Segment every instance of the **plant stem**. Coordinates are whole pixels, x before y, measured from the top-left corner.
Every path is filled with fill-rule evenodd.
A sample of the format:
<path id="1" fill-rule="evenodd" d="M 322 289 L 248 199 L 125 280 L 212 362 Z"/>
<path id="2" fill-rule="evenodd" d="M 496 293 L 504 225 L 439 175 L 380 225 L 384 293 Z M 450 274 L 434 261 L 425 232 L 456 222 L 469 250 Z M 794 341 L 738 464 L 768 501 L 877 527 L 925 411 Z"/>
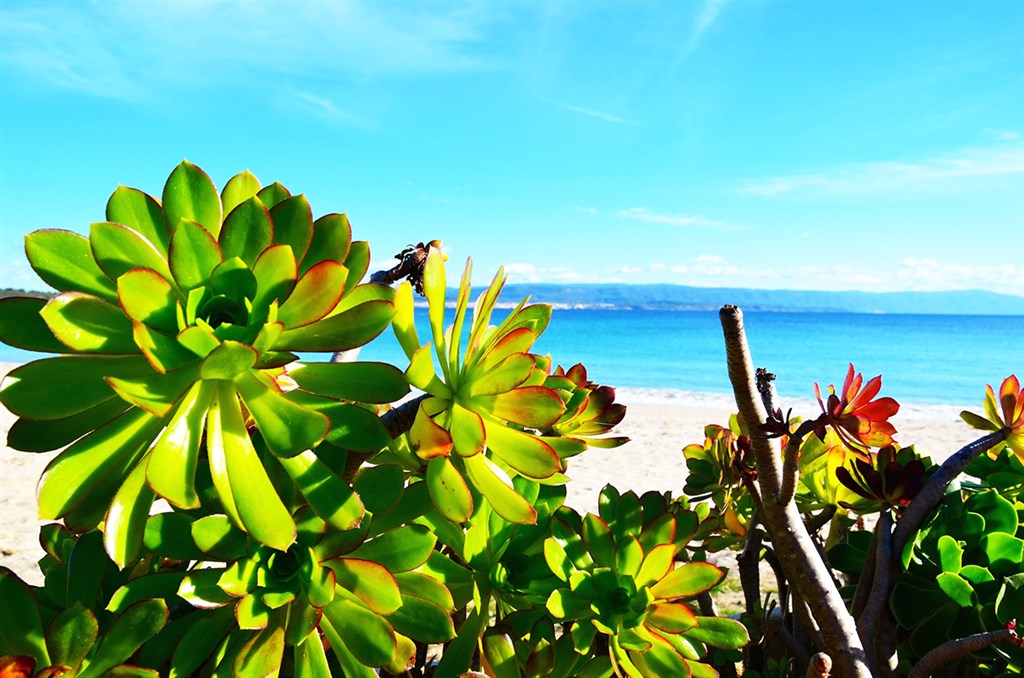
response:
<path id="1" fill-rule="evenodd" d="M 812 657 L 805 675 L 806 678 L 828 678 L 832 668 L 832 660 L 825 652 L 819 652 Z"/>
<path id="2" fill-rule="evenodd" d="M 871 673 L 865 661 L 866 657 L 853 619 L 847 610 L 831 576 L 821 559 L 805 528 L 802 518 L 793 502 L 782 505 L 766 499 L 763 503 L 762 521 L 771 538 L 784 573 L 793 589 L 808 606 L 820 629 L 827 648 L 835 662 L 838 675 L 869 678 Z M 766 412 L 756 390 L 753 365 L 748 348 L 740 308 L 725 305 L 719 313 L 726 345 L 728 372 L 740 414 L 750 431 L 756 431 L 767 421 Z M 768 492 L 773 499 L 779 496 L 780 474 L 777 444 L 755 435 L 751 439 L 757 462 L 758 474 L 763 493 Z"/>
<path id="3" fill-rule="evenodd" d="M 876 635 L 876 624 L 884 606 L 889 597 L 890 568 L 888 566 L 891 560 L 892 550 L 892 515 L 889 507 L 885 506 L 881 512 L 875 531 L 876 536 L 874 557 L 875 563 L 875 574 L 867 604 L 862 612 L 857 618 L 857 625 L 869 659 L 874 657 L 874 642 Z"/>
<path id="4" fill-rule="evenodd" d="M 940 467 L 928 480 L 903 513 L 893 532 L 892 549 L 894 559 L 900 558 L 903 550 L 910 538 L 924 523 L 931 512 L 943 497 L 950 482 L 962 473 L 971 462 L 982 453 L 1006 439 L 1006 431 L 1000 430 L 987 435 L 965 446 L 943 463 Z"/>
<path id="5" fill-rule="evenodd" d="M 984 649 L 998 643 L 1007 642 L 1020 646 L 1021 640 L 1014 631 L 1007 629 L 976 634 L 963 638 L 948 641 L 929 652 L 920 659 L 909 674 L 908 678 L 925 678 L 932 675 L 936 671 L 952 663 L 970 653 Z"/>

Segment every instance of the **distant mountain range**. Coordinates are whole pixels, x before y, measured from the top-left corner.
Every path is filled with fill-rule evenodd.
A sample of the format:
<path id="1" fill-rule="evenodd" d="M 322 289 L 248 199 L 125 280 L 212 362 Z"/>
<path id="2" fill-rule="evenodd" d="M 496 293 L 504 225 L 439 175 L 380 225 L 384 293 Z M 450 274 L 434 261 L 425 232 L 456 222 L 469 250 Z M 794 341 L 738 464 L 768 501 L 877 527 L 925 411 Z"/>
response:
<path id="1" fill-rule="evenodd" d="M 570 285 L 554 284 L 514 284 L 505 286 L 502 299 L 507 302 L 531 296 L 533 301 L 571 308 L 589 308 L 667 310 L 716 310 L 726 304 L 738 305 L 745 310 L 777 311 L 920 314 L 977 315 L 1024 315 L 1024 297 L 977 290 L 934 292 L 904 292 L 876 293 L 849 291 L 838 292 L 695 287 L 661 284 L 653 285 L 591 284 Z M 473 299 L 481 290 L 474 290 Z"/>
<path id="2" fill-rule="evenodd" d="M 904 292 L 876 293 L 849 291 L 836 292 L 734 288 L 712 288 L 671 285 L 584 284 L 574 285 L 552 284 L 512 284 L 505 287 L 502 296 L 502 305 L 510 305 L 528 296 L 535 302 L 546 303 L 559 307 L 625 310 L 668 310 L 672 311 L 717 310 L 725 304 L 737 305 L 747 311 L 871 313 L 965 315 L 1024 315 L 1024 297 L 977 290 L 934 292 Z M 0 291 L 0 298 L 12 295 L 25 295 L 47 297 L 53 293 L 5 289 Z M 471 297 L 475 300 L 483 288 L 475 288 Z M 447 298 L 452 301 L 456 295 L 451 290 Z"/>

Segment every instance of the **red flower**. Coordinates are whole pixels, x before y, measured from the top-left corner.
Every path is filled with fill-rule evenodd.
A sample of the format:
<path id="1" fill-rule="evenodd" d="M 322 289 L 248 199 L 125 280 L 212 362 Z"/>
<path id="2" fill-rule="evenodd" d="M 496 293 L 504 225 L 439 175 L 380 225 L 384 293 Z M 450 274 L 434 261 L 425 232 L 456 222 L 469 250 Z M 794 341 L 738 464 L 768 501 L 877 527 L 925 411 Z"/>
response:
<path id="1" fill-rule="evenodd" d="M 824 414 L 821 421 L 822 426 L 815 432 L 823 439 L 824 426 L 831 426 L 845 443 L 853 447 L 882 447 L 892 444 L 896 429 L 887 420 L 899 411 L 899 404 L 892 398 L 886 397 L 873 400 L 880 390 L 882 381 L 880 375 L 868 381 L 861 390 L 863 378 L 850 363 L 841 394 L 837 395 L 834 386 L 830 385 L 827 402 L 823 402 L 819 386 L 815 382 L 815 393 Z"/>
<path id="2" fill-rule="evenodd" d="M 987 385 L 984 407 L 988 419 L 967 411 L 961 413 L 961 417 L 974 428 L 993 431 L 1006 431 L 1006 443 L 1024 464 L 1024 392 L 1018 379 L 1014 374 L 1002 381 L 998 400 L 992 385 Z M 994 447 L 993 452 L 999 452 Z"/>

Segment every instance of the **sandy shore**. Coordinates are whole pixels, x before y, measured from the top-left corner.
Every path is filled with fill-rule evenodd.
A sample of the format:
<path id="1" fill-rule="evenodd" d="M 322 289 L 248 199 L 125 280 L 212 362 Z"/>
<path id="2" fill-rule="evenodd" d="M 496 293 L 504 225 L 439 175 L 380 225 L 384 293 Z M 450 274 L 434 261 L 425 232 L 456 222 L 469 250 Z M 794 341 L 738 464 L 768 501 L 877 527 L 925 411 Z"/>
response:
<path id="1" fill-rule="evenodd" d="M 723 395 L 672 391 L 620 389 L 617 398 L 628 406 L 628 413 L 620 427 L 621 434 L 632 438 L 630 443 L 613 450 L 592 449 L 572 460 L 569 473 L 573 480 L 568 487 L 568 503 L 580 511 L 596 511 L 597 494 L 605 484 L 612 483 L 621 490 L 633 489 L 639 493 L 650 490 L 681 492 L 686 476 L 681 450 L 685 445 L 703 441 L 703 427 L 709 423 L 725 424 L 734 408 L 729 398 Z M 43 553 L 38 544 L 35 494 L 37 482 L 44 468 L 56 453 L 34 454 L 13 451 L 6 447 L 7 434 L 15 419 L 10 413 L 0 407 L 4 446 L 0 455 L 0 563 L 32 583 L 41 583 L 36 563 Z M 905 405 L 892 421 L 900 433 L 897 438 L 903 444 L 915 443 L 919 451 L 938 462 L 978 436 L 957 417 L 962 407 Z M 818 408 L 815 401 L 786 402 L 795 412 L 814 415 Z M 0 374 L 6 374 L 11 365 L 1 365 Z M 979 403 L 971 409 L 981 412 Z"/>

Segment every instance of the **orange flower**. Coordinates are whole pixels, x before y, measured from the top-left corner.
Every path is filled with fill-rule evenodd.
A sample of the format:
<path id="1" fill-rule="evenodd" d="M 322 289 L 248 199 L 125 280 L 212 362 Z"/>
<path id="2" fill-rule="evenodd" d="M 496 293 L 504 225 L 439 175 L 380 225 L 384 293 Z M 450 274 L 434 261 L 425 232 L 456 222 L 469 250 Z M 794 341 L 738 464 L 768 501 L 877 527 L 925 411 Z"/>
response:
<path id="1" fill-rule="evenodd" d="M 961 412 L 961 417 L 971 426 L 982 430 L 997 431 L 1004 431 L 1006 435 L 1006 443 L 1024 464 L 1024 391 L 1016 375 L 1010 375 L 1001 384 L 998 401 L 992 385 L 987 385 L 984 407 L 988 419 L 967 411 Z M 998 453 L 998 446 L 991 451 Z"/>
<path id="2" fill-rule="evenodd" d="M 815 393 L 824 415 L 816 432 L 823 440 L 825 426 L 831 426 L 845 443 L 855 448 L 888 446 L 893 443 L 893 434 L 897 431 L 887 420 L 899 411 L 899 404 L 892 398 L 886 397 L 873 400 L 880 390 L 882 382 L 880 374 L 862 386 L 863 378 L 860 373 L 856 373 L 851 363 L 840 395 L 836 393 L 835 387 L 830 384 L 827 402 L 823 401 L 819 387 L 815 382 Z"/>

